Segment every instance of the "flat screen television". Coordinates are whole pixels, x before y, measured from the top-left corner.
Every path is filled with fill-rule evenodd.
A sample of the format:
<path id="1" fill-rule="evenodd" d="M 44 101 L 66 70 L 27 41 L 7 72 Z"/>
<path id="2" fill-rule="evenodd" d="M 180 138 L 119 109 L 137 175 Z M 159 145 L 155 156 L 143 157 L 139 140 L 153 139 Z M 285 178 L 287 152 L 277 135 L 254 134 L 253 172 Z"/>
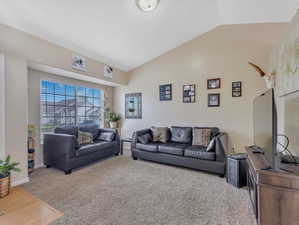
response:
<path id="1" fill-rule="evenodd" d="M 277 127 L 277 114 L 275 102 L 274 91 L 275 90 L 271 89 L 256 98 L 255 97 L 253 106 L 254 110 L 254 145 L 262 151 L 271 168 L 273 169 L 277 169 Z"/>

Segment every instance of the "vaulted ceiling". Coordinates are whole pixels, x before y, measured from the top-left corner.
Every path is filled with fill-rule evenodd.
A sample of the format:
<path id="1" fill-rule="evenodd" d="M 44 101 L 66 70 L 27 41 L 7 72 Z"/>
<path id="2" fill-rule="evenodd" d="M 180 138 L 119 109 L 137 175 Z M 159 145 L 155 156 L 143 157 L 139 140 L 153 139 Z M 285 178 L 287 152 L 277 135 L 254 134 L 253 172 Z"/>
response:
<path id="1" fill-rule="evenodd" d="M 5 24 L 47 40 L 92 58 L 126 71 L 133 69 L 170 50 L 222 24 L 258 23 L 265 22 L 289 22 L 299 6 L 299 0 L 182 0 L 160 0 L 160 5 L 154 12 L 144 13 L 137 8 L 134 0 L 88 0 L 83 1 L 65 0 L 28 0 L 24 1 L 14 0 L 0 0 L 0 23 Z"/>

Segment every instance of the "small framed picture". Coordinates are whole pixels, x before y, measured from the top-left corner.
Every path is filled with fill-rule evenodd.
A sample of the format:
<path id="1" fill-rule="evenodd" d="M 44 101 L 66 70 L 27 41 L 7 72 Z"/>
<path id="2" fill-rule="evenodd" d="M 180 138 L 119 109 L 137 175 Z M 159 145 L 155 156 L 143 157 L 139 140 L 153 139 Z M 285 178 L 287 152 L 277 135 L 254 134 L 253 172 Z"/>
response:
<path id="1" fill-rule="evenodd" d="M 237 82 L 232 82 L 232 97 L 241 97 L 242 95 L 242 82 L 240 81 L 235 81 Z"/>
<path id="2" fill-rule="evenodd" d="M 168 84 L 164 85 L 160 85 L 159 87 L 160 101 L 171 101 L 172 99 L 172 86 L 171 84 Z"/>
<path id="3" fill-rule="evenodd" d="M 207 89 L 219 89 L 221 86 L 221 80 L 220 78 L 217 78 L 213 79 L 208 79 L 207 82 Z"/>
<path id="4" fill-rule="evenodd" d="M 195 98 L 196 92 L 195 88 L 196 88 L 195 84 L 191 84 L 193 85 L 183 85 L 183 103 L 193 103 L 195 102 Z"/>
<path id="5" fill-rule="evenodd" d="M 78 70 L 82 71 L 86 71 L 86 62 L 84 57 L 78 55 L 72 54 L 72 68 Z"/>
<path id="6" fill-rule="evenodd" d="M 217 93 L 211 93 L 213 94 L 208 94 L 208 107 L 219 107 L 220 105 L 220 95 L 219 93 L 215 94 Z"/>

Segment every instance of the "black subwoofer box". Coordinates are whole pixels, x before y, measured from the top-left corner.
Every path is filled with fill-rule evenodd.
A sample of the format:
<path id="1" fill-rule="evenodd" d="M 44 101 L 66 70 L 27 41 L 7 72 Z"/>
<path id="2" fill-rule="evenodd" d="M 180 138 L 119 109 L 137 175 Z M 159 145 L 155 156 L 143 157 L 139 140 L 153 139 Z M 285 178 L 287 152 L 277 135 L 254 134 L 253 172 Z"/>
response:
<path id="1" fill-rule="evenodd" d="M 235 154 L 227 157 L 227 182 L 238 188 L 240 188 L 244 186 L 247 186 L 247 160 L 246 162 L 247 157 L 246 154 Z"/>

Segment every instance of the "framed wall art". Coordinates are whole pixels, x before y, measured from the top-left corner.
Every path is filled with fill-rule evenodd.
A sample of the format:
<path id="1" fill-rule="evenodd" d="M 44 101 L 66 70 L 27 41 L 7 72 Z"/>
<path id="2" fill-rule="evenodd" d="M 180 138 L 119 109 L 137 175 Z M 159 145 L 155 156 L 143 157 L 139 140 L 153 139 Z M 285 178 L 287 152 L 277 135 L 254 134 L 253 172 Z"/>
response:
<path id="1" fill-rule="evenodd" d="M 194 84 L 190 85 L 183 85 L 183 103 L 194 103 L 195 101 L 195 94 L 196 96 L 195 91 L 196 85 Z"/>
<path id="2" fill-rule="evenodd" d="M 221 88 L 221 79 L 219 78 L 216 78 L 212 79 L 208 79 L 207 82 L 207 89 L 217 89 Z"/>
<path id="3" fill-rule="evenodd" d="M 232 82 L 232 97 L 241 97 L 242 95 L 242 82 L 240 81 L 236 81 L 238 82 Z"/>
<path id="4" fill-rule="evenodd" d="M 171 101 L 172 99 L 172 86 L 171 84 L 168 84 L 164 85 L 160 85 L 159 87 L 160 101 Z"/>
<path id="5" fill-rule="evenodd" d="M 142 119 L 142 93 L 131 93 L 125 95 L 125 118 L 128 119 Z"/>
<path id="6" fill-rule="evenodd" d="M 220 94 L 218 93 L 210 93 L 212 94 L 208 94 L 208 107 L 219 107 L 220 105 Z"/>

